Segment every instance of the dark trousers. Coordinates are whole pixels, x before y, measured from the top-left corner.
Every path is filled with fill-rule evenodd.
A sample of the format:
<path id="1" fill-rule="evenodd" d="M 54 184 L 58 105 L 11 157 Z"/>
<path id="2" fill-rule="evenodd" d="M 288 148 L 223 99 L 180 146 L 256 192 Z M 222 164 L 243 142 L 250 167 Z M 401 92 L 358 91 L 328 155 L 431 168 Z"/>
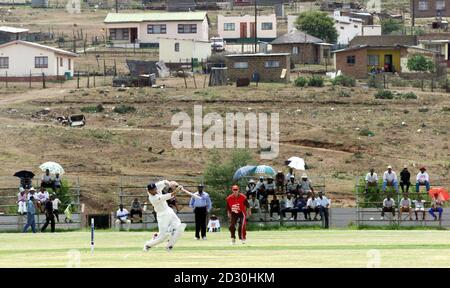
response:
<path id="1" fill-rule="evenodd" d="M 236 225 L 239 221 L 238 232 L 239 239 L 244 240 L 246 239 L 246 220 L 243 213 L 231 213 L 230 225 L 229 229 L 231 234 L 231 238 L 234 239 L 236 238 L 235 231 L 236 233 Z"/>
<path id="2" fill-rule="evenodd" d="M 131 209 L 130 212 L 130 218 L 133 218 L 134 215 L 139 215 L 140 218 L 142 218 L 142 210 L 136 209 Z"/>
<path id="3" fill-rule="evenodd" d="M 277 205 L 275 205 L 271 207 L 270 211 L 269 215 L 270 213 L 270 217 L 273 217 L 273 213 L 276 212 L 279 216 L 280 212 L 280 207 Z"/>
<path id="4" fill-rule="evenodd" d="M 31 228 L 33 233 L 36 233 L 35 224 L 35 215 L 31 213 L 27 213 L 27 222 L 25 226 L 23 228 L 23 232 L 25 232 L 27 231 L 30 226 Z"/>
<path id="5" fill-rule="evenodd" d="M 315 217 L 314 217 L 316 220 L 317 215 L 320 212 L 318 207 L 313 208 L 309 207 L 308 206 L 307 211 L 308 219 L 311 220 L 311 212 L 314 212 L 315 213 Z"/>
<path id="6" fill-rule="evenodd" d="M 404 182 L 402 181 L 400 182 L 400 186 L 403 194 L 404 193 L 406 192 L 407 193 L 409 192 L 409 188 L 411 184 L 408 180 L 408 182 Z M 406 186 L 406 191 L 405 189 Z"/>
<path id="7" fill-rule="evenodd" d="M 194 209 L 195 219 L 195 236 L 196 238 L 200 238 L 200 232 L 201 234 L 201 238 L 206 237 L 206 232 L 207 224 L 206 219 L 207 221 L 207 208 L 205 207 L 197 207 Z"/>
<path id="8" fill-rule="evenodd" d="M 321 205 L 320 210 L 320 215 L 322 219 L 323 220 L 325 225 L 324 228 L 329 228 L 329 208 L 323 207 Z"/>
<path id="9" fill-rule="evenodd" d="M 42 228 L 41 227 L 41 232 L 45 232 L 46 229 L 49 223 L 51 224 L 51 232 L 55 232 L 55 218 L 53 214 L 47 213 L 46 217 L 46 221 Z"/>
<path id="10" fill-rule="evenodd" d="M 59 222 L 59 212 L 56 208 L 54 211 L 53 209 L 53 213 L 56 218 L 57 222 Z"/>
<path id="11" fill-rule="evenodd" d="M 288 212 L 292 213 L 292 217 L 295 219 L 297 219 L 297 214 L 298 210 L 295 208 L 285 208 L 281 210 L 281 211 L 283 218 L 286 218 L 286 212 Z"/>
<path id="12" fill-rule="evenodd" d="M 383 207 L 382 210 L 381 216 L 384 217 L 386 211 L 387 212 L 391 212 L 394 217 L 395 215 L 395 211 L 394 207 Z"/>

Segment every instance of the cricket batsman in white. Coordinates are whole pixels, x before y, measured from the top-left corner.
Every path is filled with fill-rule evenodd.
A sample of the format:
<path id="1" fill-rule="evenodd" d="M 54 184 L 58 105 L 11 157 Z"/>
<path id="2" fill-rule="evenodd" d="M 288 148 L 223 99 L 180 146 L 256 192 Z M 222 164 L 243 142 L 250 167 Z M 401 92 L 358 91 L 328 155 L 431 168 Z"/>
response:
<path id="1" fill-rule="evenodd" d="M 171 251 L 177 241 L 181 236 L 186 228 L 186 224 L 182 223 L 173 210 L 173 209 L 168 206 L 167 201 L 175 196 L 177 192 L 182 191 L 189 194 L 191 194 L 175 181 L 162 180 L 158 182 L 148 184 L 147 189 L 150 203 L 152 204 L 157 215 L 157 219 L 159 232 L 150 240 L 145 243 L 143 250 L 146 251 L 152 247 L 157 245 L 167 240 L 168 238 L 166 249 L 167 251 Z M 169 193 L 163 194 L 161 193 L 165 188 L 169 188 Z"/>

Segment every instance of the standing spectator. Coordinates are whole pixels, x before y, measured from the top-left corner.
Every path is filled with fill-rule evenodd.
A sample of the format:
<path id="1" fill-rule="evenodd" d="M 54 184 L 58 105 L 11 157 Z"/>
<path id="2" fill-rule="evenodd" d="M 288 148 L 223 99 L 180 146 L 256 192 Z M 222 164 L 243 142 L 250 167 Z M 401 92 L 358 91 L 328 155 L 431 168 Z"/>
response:
<path id="1" fill-rule="evenodd" d="M 399 206 L 399 220 L 401 220 L 402 214 L 404 212 L 408 212 L 409 214 L 409 219 L 412 220 L 412 204 L 411 200 L 405 192 L 403 195 L 403 197 L 400 201 Z"/>
<path id="2" fill-rule="evenodd" d="M 203 240 L 206 240 L 207 216 L 212 207 L 211 200 L 209 194 L 203 191 L 204 187 L 203 184 L 198 184 L 198 191 L 193 194 L 200 197 L 201 199 L 196 198 L 192 196 L 189 203 L 189 207 L 192 208 L 195 215 L 195 239 L 200 241 L 200 233 Z"/>
<path id="3" fill-rule="evenodd" d="M 36 233 L 35 224 L 35 211 L 34 198 L 32 195 L 27 202 L 27 222 L 23 228 L 23 233 L 27 232 L 29 226 L 30 227 L 31 227 L 33 233 Z"/>
<path id="4" fill-rule="evenodd" d="M 53 189 L 55 193 L 57 190 L 61 191 L 62 185 L 62 181 L 61 177 L 59 173 L 55 173 L 55 177 L 53 181 Z"/>
<path id="5" fill-rule="evenodd" d="M 411 175 L 406 165 L 405 165 L 403 169 L 400 173 L 400 186 L 403 194 L 404 193 L 409 193 L 409 188 L 411 184 L 410 179 Z M 406 192 L 405 189 L 405 185 L 406 187 Z"/>
<path id="6" fill-rule="evenodd" d="M 299 182 L 300 192 L 302 194 L 314 193 L 314 189 L 312 185 L 312 182 L 309 180 L 307 175 L 305 174 L 304 173 L 301 177 L 301 181 Z"/>
<path id="7" fill-rule="evenodd" d="M 416 220 L 417 222 L 418 218 L 418 214 L 419 212 L 422 213 L 422 220 L 425 220 L 425 215 L 426 215 L 424 206 L 425 202 L 425 199 L 424 201 L 419 193 L 417 196 L 417 199 L 413 201 L 414 205 L 414 209 Z"/>
<path id="8" fill-rule="evenodd" d="M 279 220 L 280 216 L 280 201 L 278 200 L 276 195 L 273 195 L 273 199 L 271 201 L 269 205 L 270 210 L 269 215 L 270 213 L 270 220 L 273 220 L 273 214 L 275 211 L 278 215 L 278 219 L 276 220 Z"/>
<path id="9" fill-rule="evenodd" d="M 58 211 L 59 206 L 61 203 L 60 199 L 57 198 L 55 194 L 52 194 L 51 198 L 50 196 L 50 200 L 52 201 L 53 208 L 53 212 L 55 216 L 58 223 L 59 223 L 59 209 Z"/>
<path id="10" fill-rule="evenodd" d="M 207 229 L 208 227 L 208 232 L 220 232 L 220 222 L 216 215 L 212 214 L 214 215 L 211 215 L 210 220 L 209 218 Z"/>
<path id="11" fill-rule="evenodd" d="M 256 211 L 258 214 L 258 218 L 259 216 L 260 221 L 264 221 L 263 220 L 261 216 L 261 209 L 259 200 L 257 199 L 255 194 L 252 194 L 250 197 L 249 201 L 248 199 L 249 205 L 249 207 L 252 213 Z"/>
<path id="12" fill-rule="evenodd" d="M 143 210 L 141 204 L 138 199 L 139 198 L 135 198 L 131 204 L 130 211 L 130 216 L 131 220 L 134 220 L 134 215 L 138 215 L 139 217 L 137 222 L 142 222 L 142 218 L 143 212 L 142 212 Z"/>
<path id="13" fill-rule="evenodd" d="M 67 223 L 72 223 L 72 204 L 69 204 L 64 211 L 65 218 L 64 222 Z"/>
<path id="14" fill-rule="evenodd" d="M 27 196 L 25 191 L 26 190 L 21 187 L 22 188 L 19 188 L 18 198 L 17 202 L 18 206 L 18 213 L 22 215 L 26 213 L 27 213 Z"/>
<path id="15" fill-rule="evenodd" d="M 249 208 L 249 204 L 244 194 L 240 193 L 239 186 L 233 184 L 232 189 L 232 194 L 226 198 L 227 208 L 227 212 L 230 223 L 229 229 L 231 236 L 231 243 L 233 246 L 236 242 L 236 234 L 235 236 L 236 229 L 236 225 L 239 221 L 238 230 L 238 236 L 242 243 L 245 244 L 246 238 L 246 215 L 251 215 L 251 212 Z"/>
<path id="16" fill-rule="evenodd" d="M 434 220 L 438 220 L 441 221 L 442 217 L 443 210 L 442 205 L 443 207 L 443 202 L 439 199 L 435 197 L 433 197 L 431 207 L 428 212 L 434 219 Z M 439 218 L 435 215 L 435 212 L 438 212 Z"/>
<path id="17" fill-rule="evenodd" d="M 298 185 L 295 180 L 295 178 L 292 174 L 288 180 L 287 185 L 287 193 L 290 193 L 296 195 L 298 194 Z"/>
<path id="18" fill-rule="evenodd" d="M 285 176 L 281 170 L 278 170 L 278 172 L 275 177 L 275 182 L 278 194 L 279 193 L 284 193 L 285 183 Z"/>
<path id="19" fill-rule="evenodd" d="M 265 188 L 266 196 L 269 195 L 275 195 L 276 186 L 275 185 L 273 177 L 269 176 L 267 179 L 267 183 L 265 183 Z"/>
<path id="20" fill-rule="evenodd" d="M 308 210 L 306 198 L 305 198 L 306 196 L 302 194 L 303 195 L 298 195 L 295 201 L 295 207 L 298 212 L 302 212 L 304 215 L 304 219 L 307 220 L 308 218 Z"/>
<path id="21" fill-rule="evenodd" d="M 327 197 L 323 195 L 322 191 L 319 191 L 318 193 L 318 197 L 316 200 L 319 208 L 321 219 L 322 220 L 325 222 L 325 228 L 328 229 L 329 227 L 329 215 L 330 201 Z"/>
<path id="22" fill-rule="evenodd" d="M 383 180 L 382 191 L 385 192 L 386 192 L 386 187 L 389 186 L 394 187 L 394 188 L 397 194 L 398 192 L 398 182 L 396 173 L 392 170 L 392 166 L 389 165 L 383 175 Z"/>
<path id="23" fill-rule="evenodd" d="M 311 216 L 311 212 L 315 212 L 314 220 L 317 220 L 317 216 L 319 213 L 319 207 L 317 207 L 317 201 L 315 197 L 313 192 L 308 192 L 307 207 L 308 220 L 312 221 Z"/>
<path id="24" fill-rule="evenodd" d="M 246 189 L 246 195 L 248 199 L 249 199 L 251 195 L 255 195 L 256 197 L 256 184 L 254 180 L 252 179 L 251 178 L 248 182 Z"/>
<path id="25" fill-rule="evenodd" d="M 391 197 L 389 193 L 386 198 L 383 200 L 383 204 L 381 216 L 380 220 L 383 220 L 386 212 L 391 212 L 393 217 L 395 217 L 395 202 Z"/>
<path id="26" fill-rule="evenodd" d="M 32 187 L 32 182 L 31 178 L 20 178 L 20 187 L 18 188 L 22 188 L 26 190 L 27 189 L 31 189 Z"/>
<path id="27" fill-rule="evenodd" d="M 123 224 L 127 224 L 127 226 L 126 230 L 129 231 L 131 226 L 131 220 L 128 219 L 129 214 L 128 210 L 123 207 L 123 204 L 121 204 L 120 203 L 119 208 L 116 212 L 116 219 L 115 221 L 116 229 L 120 230 L 120 225 Z"/>
<path id="28" fill-rule="evenodd" d="M 37 206 L 42 214 L 43 213 L 44 213 L 45 208 L 45 204 L 49 199 L 49 195 L 48 191 L 43 187 L 45 186 L 41 186 L 40 190 L 37 194 Z"/>
<path id="29" fill-rule="evenodd" d="M 41 229 L 41 232 L 45 232 L 46 229 L 49 223 L 51 224 L 51 231 L 52 233 L 55 232 L 55 219 L 53 211 L 53 205 L 52 201 L 46 201 L 45 204 L 45 210 L 46 220 L 44 224 Z"/>
<path id="30" fill-rule="evenodd" d="M 428 173 L 427 174 L 426 169 L 425 167 L 421 167 L 419 172 L 416 177 L 416 192 L 419 193 L 419 190 L 420 186 L 425 186 L 427 193 L 430 189 L 430 181 Z"/>
<path id="31" fill-rule="evenodd" d="M 291 194 L 288 193 L 286 197 L 283 195 L 283 197 L 281 207 L 281 213 L 283 218 L 286 218 L 286 212 L 290 212 L 291 214 L 291 218 L 288 220 L 292 220 L 297 219 L 297 209 L 295 209 L 294 202 L 294 200 Z"/>
<path id="32" fill-rule="evenodd" d="M 368 172 L 365 178 L 365 192 L 368 193 L 368 188 L 371 187 L 375 187 L 377 193 L 378 191 L 378 177 L 373 168 L 371 168 L 369 174 Z"/>
<path id="33" fill-rule="evenodd" d="M 295 175 L 292 167 L 289 167 L 289 171 L 286 175 L 285 179 L 287 180 L 291 178 L 291 176 L 294 176 L 295 179 Z"/>
<path id="34" fill-rule="evenodd" d="M 41 187 L 48 188 L 53 188 L 53 181 L 51 176 L 50 173 L 49 169 L 46 169 L 45 173 L 41 178 Z"/>

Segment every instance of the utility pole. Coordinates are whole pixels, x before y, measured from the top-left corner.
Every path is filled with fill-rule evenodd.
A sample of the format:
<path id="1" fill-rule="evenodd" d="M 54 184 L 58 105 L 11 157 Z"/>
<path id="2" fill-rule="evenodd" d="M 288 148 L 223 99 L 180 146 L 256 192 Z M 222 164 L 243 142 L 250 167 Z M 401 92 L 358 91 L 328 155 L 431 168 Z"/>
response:
<path id="1" fill-rule="evenodd" d="M 416 0 L 411 0 L 412 4 L 411 12 L 412 16 L 411 14 L 412 27 L 416 26 L 415 25 L 415 4 Z"/>
<path id="2" fill-rule="evenodd" d="M 254 7 L 255 19 L 255 23 L 254 28 L 255 26 L 254 37 L 255 37 L 254 41 L 255 49 L 255 53 L 257 53 L 257 41 L 258 43 L 257 38 L 257 0 L 254 0 Z"/>
<path id="3" fill-rule="evenodd" d="M 117 14 L 118 12 L 118 0 L 115 0 L 115 8 Z"/>

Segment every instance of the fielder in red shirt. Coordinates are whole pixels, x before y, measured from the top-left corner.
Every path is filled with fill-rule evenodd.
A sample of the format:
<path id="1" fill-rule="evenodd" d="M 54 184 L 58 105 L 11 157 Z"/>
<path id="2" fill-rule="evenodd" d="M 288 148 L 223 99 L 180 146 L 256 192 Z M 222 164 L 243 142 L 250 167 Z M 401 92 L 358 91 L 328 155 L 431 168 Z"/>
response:
<path id="1" fill-rule="evenodd" d="M 235 235 L 237 222 L 239 221 L 238 232 L 239 239 L 242 241 L 242 244 L 245 244 L 246 236 L 246 224 L 247 212 L 249 216 L 252 212 L 249 208 L 249 204 L 245 195 L 240 192 L 239 186 L 235 185 L 232 188 L 232 194 L 226 198 L 227 206 L 227 210 L 230 223 L 229 229 L 231 234 L 232 244 L 234 245 L 236 241 L 236 237 Z"/>

